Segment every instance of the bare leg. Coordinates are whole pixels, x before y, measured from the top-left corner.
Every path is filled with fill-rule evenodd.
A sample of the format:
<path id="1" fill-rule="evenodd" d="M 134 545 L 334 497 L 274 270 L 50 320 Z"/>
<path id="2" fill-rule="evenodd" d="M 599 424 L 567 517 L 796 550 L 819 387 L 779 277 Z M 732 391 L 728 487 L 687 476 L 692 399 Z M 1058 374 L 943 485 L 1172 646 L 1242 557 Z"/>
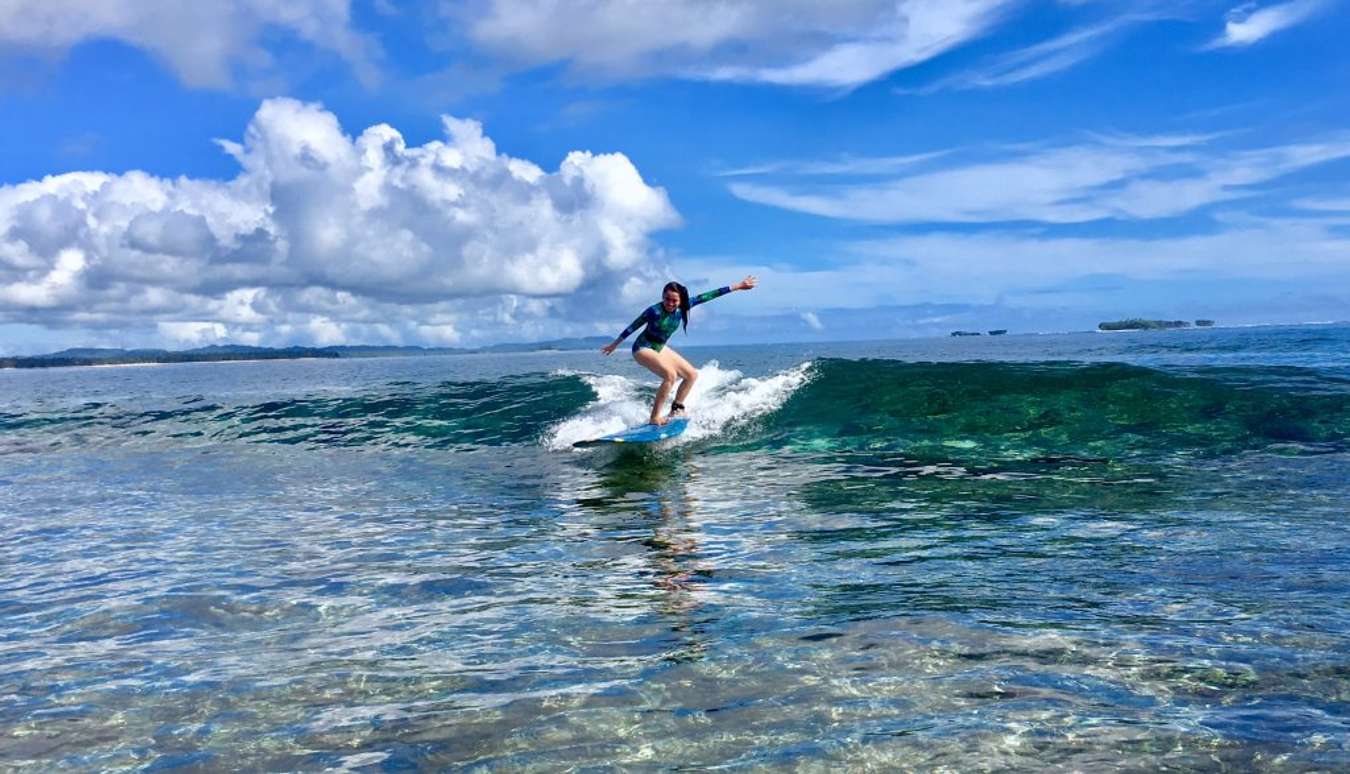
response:
<path id="1" fill-rule="evenodd" d="M 655 398 L 649 422 L 654 425 L 662 425 L 668 422 L 667 418 L 661 416 L 661 411 L 677 377 L 677 371 L 669 365 L 660 353 L 648 348 L 640 348 L 634 354 L 635 360 L 662 379 Z"/>
<path id="2" fill-rule="evenodd" d="M 698 370 L 694 367 L 690 363 L 671 347 L 667 346 L 661 354 L 663 361 L 673 366 L 681 381 L 673 401 L 683 405 L 698 377 Z"/>

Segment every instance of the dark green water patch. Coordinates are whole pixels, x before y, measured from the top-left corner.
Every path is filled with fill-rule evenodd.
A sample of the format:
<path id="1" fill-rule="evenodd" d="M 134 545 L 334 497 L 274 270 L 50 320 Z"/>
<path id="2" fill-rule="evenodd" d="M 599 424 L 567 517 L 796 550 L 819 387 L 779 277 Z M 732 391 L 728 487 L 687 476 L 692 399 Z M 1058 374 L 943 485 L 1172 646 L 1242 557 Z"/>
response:
<path id="1" fill-rule="evenodd" d="M 905 363 L 890 360 L 824 360 L 817 362 L 815 378 L 796 393 L 782 407 L 729 446 L 736 449 L 778 447 L 817 452 L 900 452 L 918 462 L 984 466 L 1011 464 L 1106 464 L 1128 460 L 1203 457 L 1274 447 L 1291 454 L 1342 451 L 1350 446 L 1350 386 L 1306 368 L 1234 368 L 1176 373 L 1117 363 Z"/>

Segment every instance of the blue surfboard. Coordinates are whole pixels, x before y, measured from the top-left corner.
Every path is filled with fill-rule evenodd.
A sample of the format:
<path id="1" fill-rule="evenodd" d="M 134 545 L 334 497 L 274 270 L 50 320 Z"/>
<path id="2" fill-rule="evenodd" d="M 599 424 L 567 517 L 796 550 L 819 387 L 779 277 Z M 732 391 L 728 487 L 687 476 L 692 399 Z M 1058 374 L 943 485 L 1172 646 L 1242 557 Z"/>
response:
<path id="1" fill-rule="evenodd" d="M 626 429 L 622 431 L 590 440 L 579 441 L 573 444 L 574 447 L 585 447 L 609 444 L 638 444 L 649 443 L 675 437 L 683 433 L 687 427 L 689 421 L 687 417 L 678 417 L 670 420 L 667 424 L 660 426 L 646 424 Z"/>

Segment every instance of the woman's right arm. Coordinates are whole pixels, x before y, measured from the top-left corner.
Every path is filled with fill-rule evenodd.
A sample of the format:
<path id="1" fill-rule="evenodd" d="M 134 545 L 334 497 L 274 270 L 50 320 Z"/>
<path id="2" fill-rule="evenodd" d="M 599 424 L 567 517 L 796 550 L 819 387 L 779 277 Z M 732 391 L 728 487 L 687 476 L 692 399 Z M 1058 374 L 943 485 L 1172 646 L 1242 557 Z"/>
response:
<path id="1" fill-rule="evenodd" d="M 647 322 L 650 308 L 645 310 L 627 327 L 622 332 L 613 342 L 601 348 L 601 350 L 605 355 L 609 355 L 613 353 L 620 343 L 640 327 Z"/>

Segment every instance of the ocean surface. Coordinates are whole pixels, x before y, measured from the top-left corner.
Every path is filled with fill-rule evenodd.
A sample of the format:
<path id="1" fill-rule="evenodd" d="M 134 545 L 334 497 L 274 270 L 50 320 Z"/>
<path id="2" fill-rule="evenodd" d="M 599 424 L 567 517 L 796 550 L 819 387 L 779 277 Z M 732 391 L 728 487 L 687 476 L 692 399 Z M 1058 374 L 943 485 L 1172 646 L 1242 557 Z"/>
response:
<path id="1" fill-rule="evenodd" d="M 768 770 L 1350 770 L 1350 326 L 1326 325 L 719 348 L 679 347 L 701 370 L 686 436 L 651 448 L 572 449 L 571 443 L 643 421 L 656 381 L 625 356 L 581 352 L 0 371 L 0 771 Z"/>

